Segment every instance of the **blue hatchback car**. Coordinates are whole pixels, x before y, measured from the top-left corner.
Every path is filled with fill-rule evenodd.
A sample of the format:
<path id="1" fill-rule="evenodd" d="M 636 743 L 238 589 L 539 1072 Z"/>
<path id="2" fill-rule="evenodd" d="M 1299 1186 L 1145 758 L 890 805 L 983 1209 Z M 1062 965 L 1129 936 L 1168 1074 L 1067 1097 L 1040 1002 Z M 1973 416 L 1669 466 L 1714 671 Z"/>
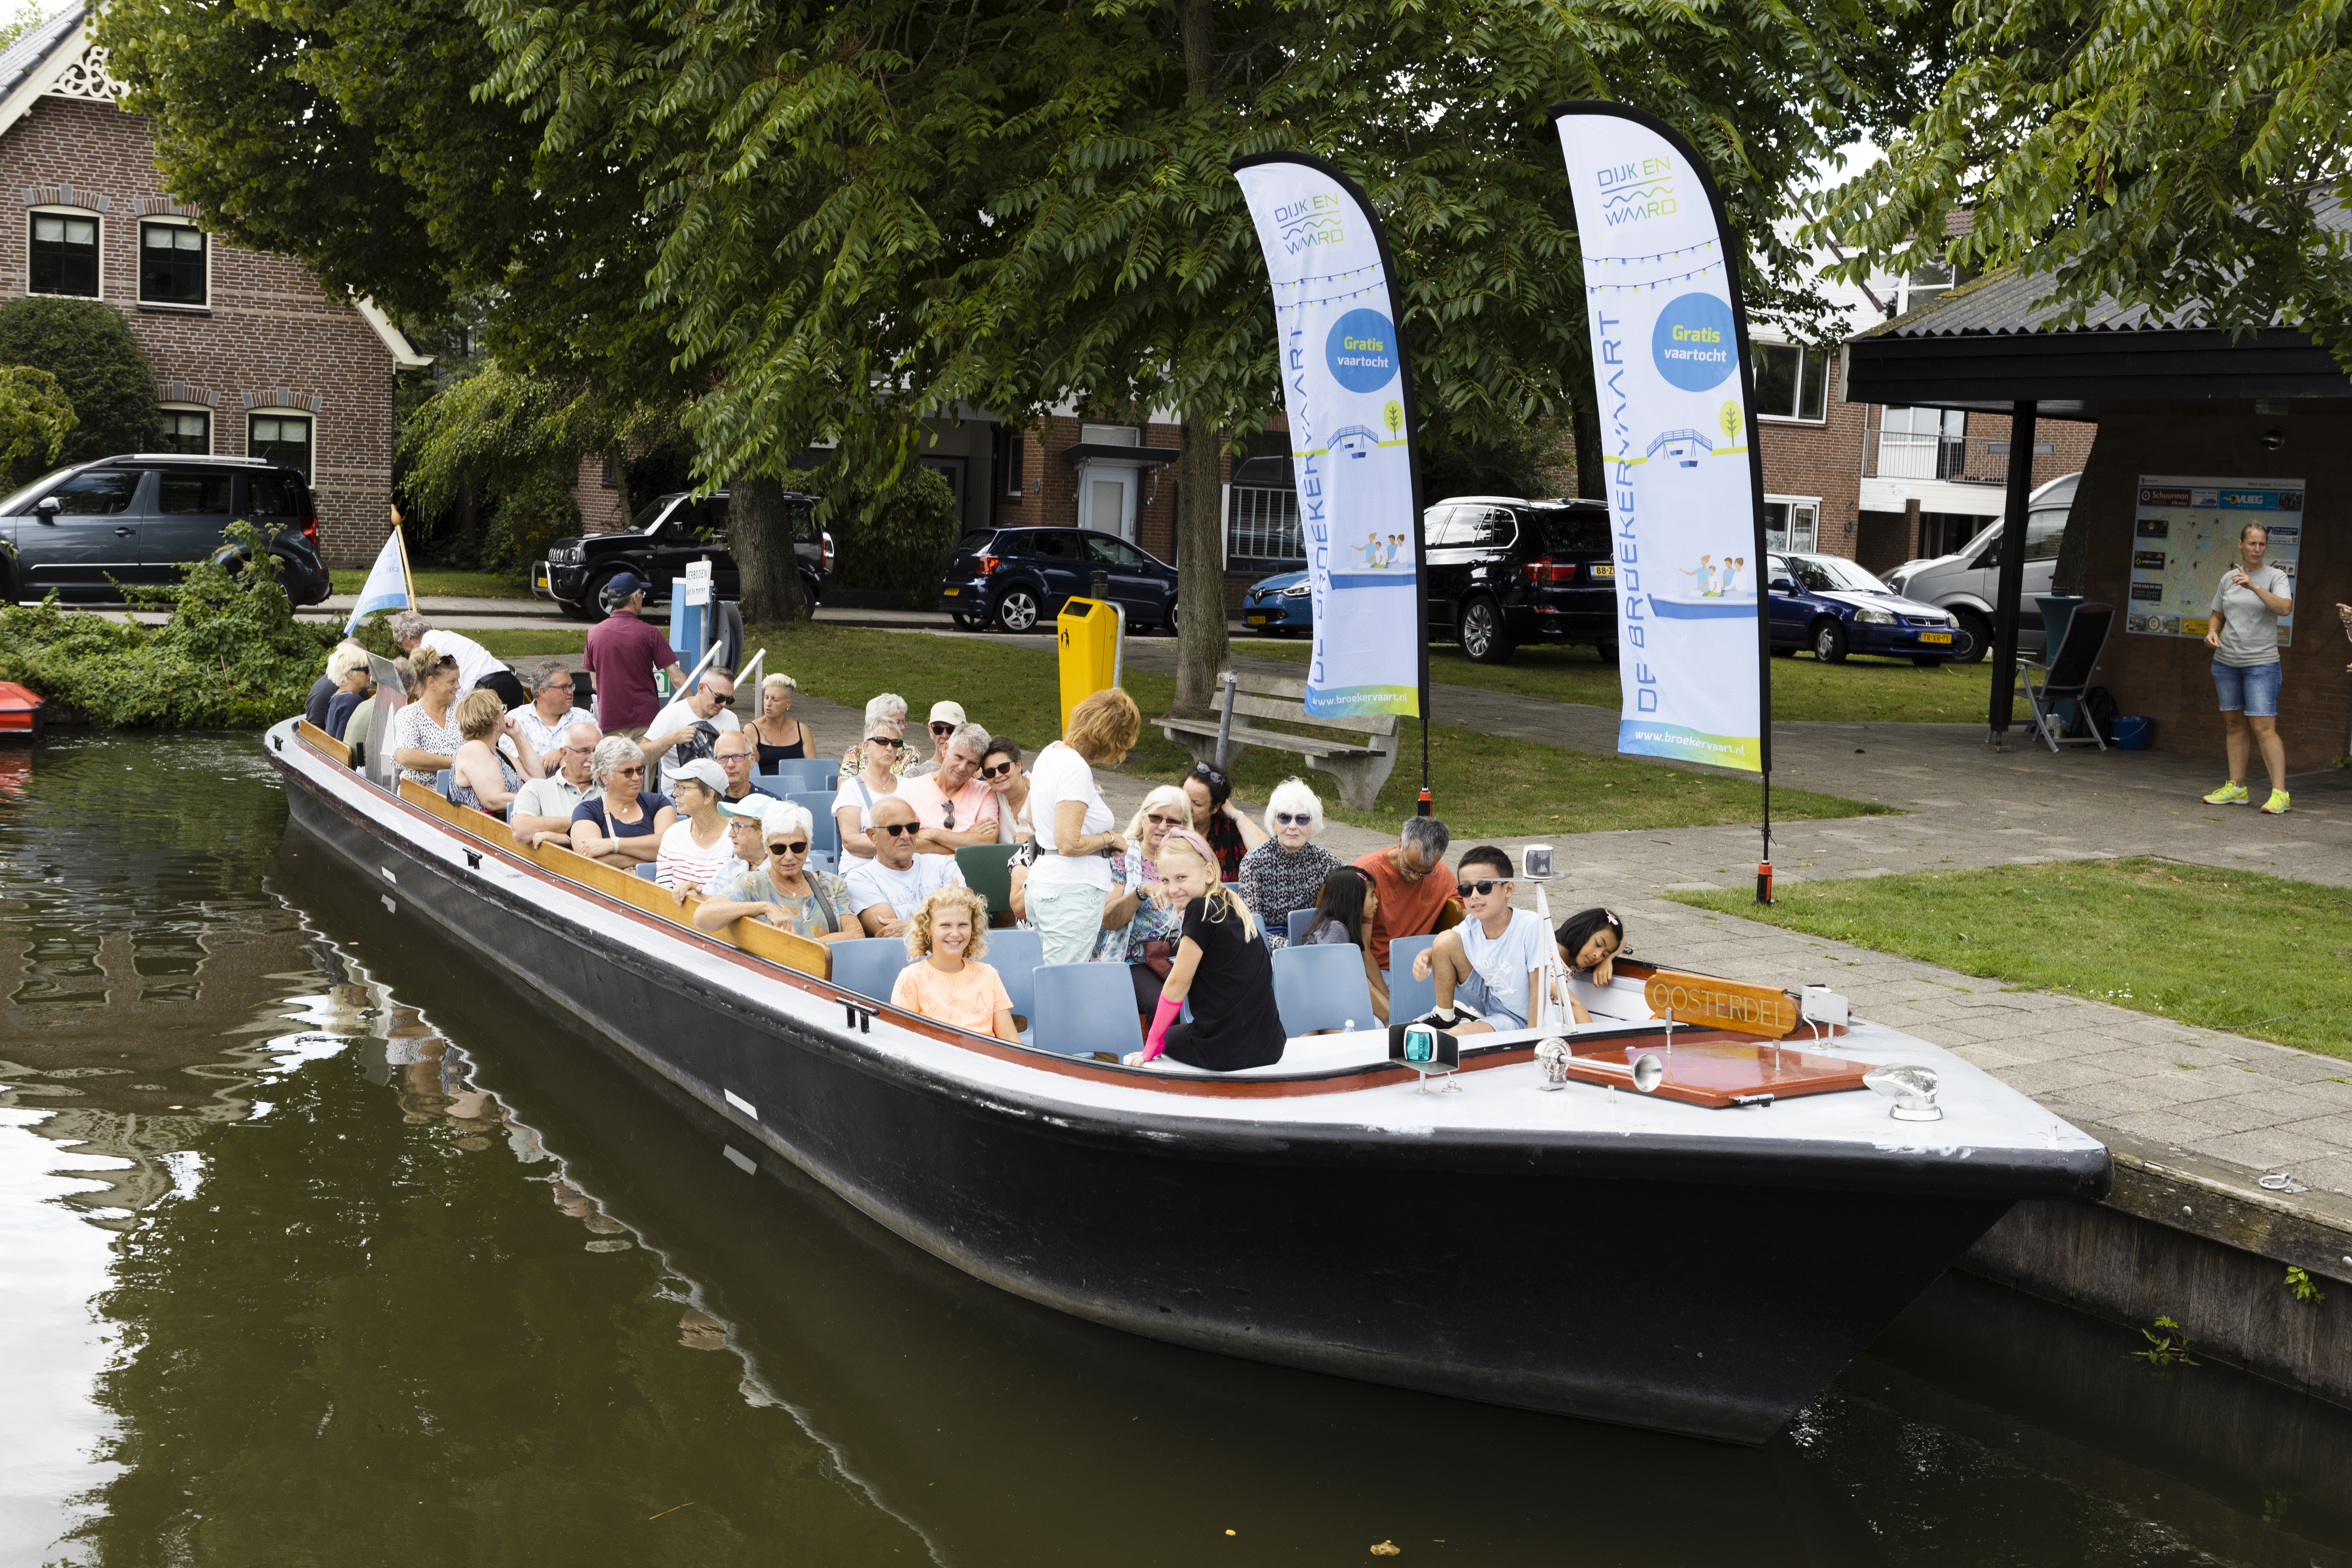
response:
<path id="1" fill-rule="evenodd" d="M 1307 573 L 1302 570 L 1272 574 L 1251 585 L 1244 596 L 1243 619 L 1248 628 L 1265 637 L 1292 637 L 1312 633 L 1311 593 Z"/>
<path id="2" fill-rule="evenodd" d="M 1011 633 L 1053 632 L 1056 616 L 1067 598 L 1089 595 L 1096 574 L 1104 575 L 1108 597 L 1122 606 L 1130 634 L 1162 628 L 1172 635 L 1178 626 L 1177 570 L 1114 535 L 1082 529 L 1007 527 L 971 531 L 957 542 L 940 586 L 940 603 L 961 626 L 976 630 L 992 627 Z"/>
<path id="3" fill-rule="evenodd" d="M 1809 647 L 1822 663 L 1838 663 L 1853 653 L 1910 658 L 1922 667 L 1974 658 L 1973 637 L 1952 615 L 1933 605 L 1904 598 L 1855 562 L 1833 555 L 1790 553 L 1767 556 L 1773 652 L 1785 655 Z"/>

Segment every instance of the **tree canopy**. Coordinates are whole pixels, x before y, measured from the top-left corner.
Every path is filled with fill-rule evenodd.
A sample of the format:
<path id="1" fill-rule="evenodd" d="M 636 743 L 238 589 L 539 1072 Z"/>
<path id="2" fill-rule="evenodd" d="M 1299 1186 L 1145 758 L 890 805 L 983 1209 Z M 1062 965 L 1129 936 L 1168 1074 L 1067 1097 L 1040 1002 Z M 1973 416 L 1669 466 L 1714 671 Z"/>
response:
<path id="1" fill-rule="evenodd" d="M 25 479 L 36 477 L 45 464 L 82 462 L 155 447 L 160 423 L 153 374 L 118 310 L 96 300 L 31 295 L 0 305 L 0 366 L 23 366 L 45 373 L 69 407 L 73 418 L 67 430 L 50 426 L 51 440 L 42 445 L 40 455 L 25 446 L 16 470 Z M 49 405 L 37 383 L 11 382 L 17 407 L 27 398 L 45 410 Z"/>
<path id="2" fill-rule="evenodd" d="M 2047 277 L 2059 326 L 2075 324 L 2103 298 L 2149 308 L 2158 318 L 2246 331 L 2283 323 L 2312 332 L 2352 369 L 2352 342 L 2344 333 L 2352 298 L 2352 234 L 2343 208 L 2352 188 L 2352 26 L 2342 0 L 2153 0 L 2121 7 L 2074 0 L 1960 0 L 1954 46 L 1965 60 L 1878 163 L 1841 190 L 1812 233 L 1847 246 L 1854 276 L 1874 263 L 1907 268 L 1932 257 L 1976 269 L 2025 264 Z M 1947 240 L 1947 215 L 1972 208 L 1972 233 Z"/>

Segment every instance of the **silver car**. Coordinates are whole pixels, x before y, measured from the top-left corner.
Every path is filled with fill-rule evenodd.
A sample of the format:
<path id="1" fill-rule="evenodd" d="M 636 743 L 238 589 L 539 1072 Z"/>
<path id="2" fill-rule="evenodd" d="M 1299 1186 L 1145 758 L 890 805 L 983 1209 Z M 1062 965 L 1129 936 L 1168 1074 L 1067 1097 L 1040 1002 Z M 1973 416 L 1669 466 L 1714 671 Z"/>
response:
<path id="1" fill-rule="evenodd" d="M 1997 518 L 1956 553 L 1908 562 L 1884 575 L 1888 585 L 1901 596 L 1946 609 L 1971 634 L 1976 652 L 1963 657 L 1981 659 L 1993 645 L 1994 607 L 1998 601 L 1999 548 L 2004 523 Z M 2018 605 L 2018 632 L 2020 651 L 2039 655 L 2045 641 L 2036 595 L 2050 594 L 2053 571 L 2081 473 L 2056 478 L 2032 492 L 2029 501 L 2023 577 Z"/>

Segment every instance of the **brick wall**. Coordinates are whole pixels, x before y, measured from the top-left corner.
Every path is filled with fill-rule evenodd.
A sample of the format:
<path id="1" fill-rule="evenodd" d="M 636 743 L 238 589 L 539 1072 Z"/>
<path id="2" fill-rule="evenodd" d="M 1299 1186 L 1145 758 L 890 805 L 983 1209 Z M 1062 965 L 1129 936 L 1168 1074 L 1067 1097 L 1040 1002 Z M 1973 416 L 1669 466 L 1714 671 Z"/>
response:
<path id="1" fill-rule="evenodd" d="M 215 454 L 246 455 L 247 406 L 278 405 L 278 388 L 295 395 L 293 406 L 314 416 L 313 482 L 324 552 L 333 565 L 365 564 L 387 533 L 393 438 L 393 360 L 384 344 L 354 308 L 326 299 L 320 285 L 292 259 L 210 242 L 208 310 L 200 314 L 141 307 L 137 302 L 138 226 L 142 197 L 159 213 L 168 211 L 147 121 L 102 102 L 44 96 L 0 140 L 0 190 L 19 200 L 25 188 L 72 184 L 79 205 L 100 210 L 100 297 L 121 310 L 160 384 L 181 383 L 182 401 L 210 405 Z M 23 297 L 27 282 L 27 225 L 20 207 L 13 235 L 0 242 L 0 300 Z"/>
<path id="2" fill-rule="evenodd" d="M 585 533 L 607 533 L 619 531 L 628 521 L 627 499 L 621 486 L 621 475 L 607 468 L 607 458 L 594 454 L 582 459 L 572 492 L 580 510 Z"/>
<path id="3" fill-rule="evenodd" d="M 1853 558 L 1857 548 L 1859 488 L 1863 468 L 1866 405 L 1843 402 L 1837 363 L 1830 359 L 1825 418 L 1820 422 L 1759 418 L 1759 433 L 1767 496 L 1821 499 L 1816 551 Z"/>
<path id="4" fill-rule="evenodd" d="M 2336 624 L 2336 602 L 2352 602 L 2352 482 L 2337 458 L 2352 442 L 2352 400 L 2295 400 L 2291 416 L 2263 416 L 2247 402 L 2103 405 L 2096 456 L 2074 503 L 2070 526 L 2090 529 L 2084 598 L 2116 605 L 2119 623 L 2096 675 L 2124 711 L 2155 718 L 2157 748 L 2213 757 L 2215 783 L 2222 778 L 2223 730 L 2210 674 L 2210 653 L 2200 640 L 2124 632 L 2138 479 L 2144 474 L 2225 479 L 2301 478 L 2308 484 L 2295 595 L 2294 646 L 2282 650 L 2284 683 L 2278 721 L 2292 772 L 2323 767 L 2345 750 L 2347 711 L 2352 711 L 2352 647 Z M 2284 443 L 2274 450 L 2264 440 L 2265 431 L 2280 432 Z M 2251 782 L 2260 780 L 2259 758 L 2251 763 Z"/>

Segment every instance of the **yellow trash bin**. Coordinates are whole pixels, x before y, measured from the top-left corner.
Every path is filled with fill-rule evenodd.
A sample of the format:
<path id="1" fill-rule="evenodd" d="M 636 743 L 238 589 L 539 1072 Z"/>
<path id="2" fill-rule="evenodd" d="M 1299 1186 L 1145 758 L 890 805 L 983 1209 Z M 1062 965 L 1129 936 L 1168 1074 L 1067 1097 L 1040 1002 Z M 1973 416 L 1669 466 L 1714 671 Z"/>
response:
<path id="1" fill-rule="evenodd" d="M 1124 626 L 1123 608 L 1116 604 L 1089 598 L 1074 597 L 1067 600 L 1057 616 L 1062 721 L 1066 733 L 1071 710 L 1087 696 L 1120 684 Z"/>

